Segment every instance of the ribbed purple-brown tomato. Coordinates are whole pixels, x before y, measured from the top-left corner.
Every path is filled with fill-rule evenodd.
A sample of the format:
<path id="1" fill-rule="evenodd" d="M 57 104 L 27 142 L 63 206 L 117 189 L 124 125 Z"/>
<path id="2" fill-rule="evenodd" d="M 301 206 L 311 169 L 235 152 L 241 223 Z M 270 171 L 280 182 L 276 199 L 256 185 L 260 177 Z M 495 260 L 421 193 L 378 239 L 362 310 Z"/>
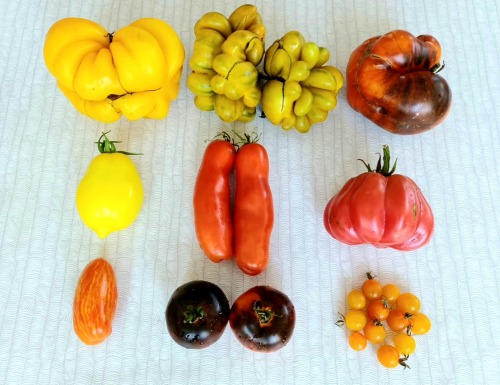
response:
<path id="1" fill-rule="evenodd" d="M 346 96 L 351 107 L 389 132 L 408 135 L 420 133 L 431 129 L 443 122 L 450 110 L 452 98 L 450 87 L 444 78 L 437 73 L 443 67 L 440 63 L 442 51 L 437 39 L 429 35 L 421 35 L 416 37 L 404 30 L 394 30 L 384 35 L 371 38 L 367 40 L 354 50 L 349 60 L 346 72 Z"/>
<path id="2" fill-rule="evenodd" d="M 244 293 L 237 298 L 231 307 L 229 320 L 230 326 L 233 332 L 242 345 L 251 350 L 259 352 L 274 352 L 284 347 L 289 341 L 292 336 L 295 325 L 295 311 L 294 306 L 288 296 L 278 290 L 268 286 L 255 286 Z"/>
<path id="3" fill-rule="evenodd" d="M 177 288 L 172 295 L 167 305 L 166 312 L 166 321 L 168 332 L 175 342 L 184 347 L 190 349 L 200 349 L 208 347 L 217 341 L 221 336 L 225 329 L 228 322 L 230 308 L 228 299 L 222 289 L 213 283 L 201 280 L 196 280 L 184 284 Z"/>

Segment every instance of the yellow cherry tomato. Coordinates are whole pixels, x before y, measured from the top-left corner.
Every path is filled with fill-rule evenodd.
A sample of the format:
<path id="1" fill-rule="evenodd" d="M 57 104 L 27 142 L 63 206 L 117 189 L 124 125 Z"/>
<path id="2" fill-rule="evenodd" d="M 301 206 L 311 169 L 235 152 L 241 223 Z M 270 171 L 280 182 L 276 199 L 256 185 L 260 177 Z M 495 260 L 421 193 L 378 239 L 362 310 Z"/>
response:
<path id="1" fill-rule="evenodd" d="M 379 298 L 382 296 L 382 292 L 383 288 L 380 282 L 371 275 L 371 273 L 367 273 L 367 279 L 363 282 L 362 287 L 362 291 L 367 299 L 371 301 Z"/>
<path id="2" fill-rule="evenodd" d="M 349 344 L 352 349 L 356 351 L 361 351 L 365 349 L 367 345 L 367 340 L 365 336 L 361 333 L 358 331 L 354 331 L 356 332 L 351 333 L 349 337 Z"/>
<path id="3" fill-rule="evenodd" d="M 404 333 L 398 333 L 394 339 L 394 344 L 397 350 L 399 351 L 400 355 L 408 356 L 414 353 L 414 352 L 416 348 L 416 343 L 414 338 Z"/>
<path id="4" fill-rule="evenodd" d="M 103 122 L 112 122 L 117 120 L 123 115 L 130 120 L 145 118 L 163 119 L 167 116 L 170 104 L 178 95 L 185 54 L 183 45 L 177 34 L 170 25 L 160 19 L 152 18 L 140 19 L 114 33 L 109 33 L 97 23 L 83 18 L 65 18 L 54 23 L 47 33 L 44 48 L 44 60 L 49 71 L 55 78 L 60 89 L 80 113 Z"/>
<path id="5" fill-rule="evenodd" d="M 347 299 L 347 304 L 350 309 L 364 309 L 366 305 L 366 298 L 361 290 L 358 289 L 354 289 L 348 294 Z"/>
<path id="6" fill-rule="evenodd" d="M 398 286 L 394 284 L 390 283 L 385 285 L 384 285 L 382 289 L 382 295 L 390 304 L 395 303 L 398 298 L 400 294 L 400 290 Z"/>
<path id="7" fill-rule="evenodd" d="M 377 353 L 377 357 L 379 361 L 384 367 L 389 368 L 396 368 L 399 364 L 400 356 L 398 350 L 393 346 L 385 344 L 378 348 Z"/>
<path id="8" fill-rule="evenodd" d="M 117 152 L 113 141 L 109 141 L 104 132 L 97 143 L 100 153 L 91 162 L 83 178 L 77 187 L 76 196 L 76 207 L 83 222 L 101 238 L 107 237 L 110 233 L 124 229 L 132 224 L 140 212 L 143 201 L 143 188 L 140 176 L 134 164 L 126 152 Z"/>
<path id="9" fill-rule="evenodd" d="M 396 302 L 397 304 L 397 308 L 406 313 L 413 314 L 419 312 L 420 308 L 420 301 L 418 297 L 411 293 L 402 293 L 398 298 Z"/>
<path id="10" fill-rule="evenodd" d="M 425 334 L 429 332 L 431 328 L 431 322 L 428 316 L 422 313 L 416 313 L 411 316 L 410 325 L 410 331 L 412 334 L 419 335 Z"/>
<path id="11" fill-rule="evenodd" d="M 345 318 L 345 325 L 349 330 L 354 331 L 358 331 L 362 330 L 365 326 L 367 322 L 367 317 L 365 313 L 361 310 L 351 309 L 346 313 Z"/>
<path id="12" fill-rule="evenodd" d="M 368 341 L 374 344 L 380 344 L 384 342 L 386 336 L 386 332 L 385 328 L 381 322 L 374 320 L 369 320 L 364 328 L 364 335 Z"/>

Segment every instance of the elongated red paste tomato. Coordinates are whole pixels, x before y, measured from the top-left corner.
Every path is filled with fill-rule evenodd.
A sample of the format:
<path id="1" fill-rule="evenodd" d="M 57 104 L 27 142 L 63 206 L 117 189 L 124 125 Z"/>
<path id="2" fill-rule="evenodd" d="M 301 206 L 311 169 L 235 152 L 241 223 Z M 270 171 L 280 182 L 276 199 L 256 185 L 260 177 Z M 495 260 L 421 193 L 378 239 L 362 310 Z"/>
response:
<path id="1" fill-rule="evenodd" d="M 215 262 L 231 259 L 233 255 L 233 224 L 231 212 L 230 175 L 234 167 L 236 155 L 236 150 L 230 142 L 223 140 L 214 140 L 207 147 L 195 183 L 193 203 L 196 236 L 202 249 L 209 259 Z"/>
<path id="2" fill-rule="evenodd" d="M 269 183 L 269 161 L 267 153 L 264 147 L 257 143 L 250 143 L 242 146 L 237 152 L 235 168 L 236 172 L 236 189 L 235 194 L 234 217 L 235 257 L 238 266 L 246 275 L 256 275 L 262 272 L 267 266 L 269 258 L 270 239 L 274 223 L 274 212 L 272 195 Z"/>

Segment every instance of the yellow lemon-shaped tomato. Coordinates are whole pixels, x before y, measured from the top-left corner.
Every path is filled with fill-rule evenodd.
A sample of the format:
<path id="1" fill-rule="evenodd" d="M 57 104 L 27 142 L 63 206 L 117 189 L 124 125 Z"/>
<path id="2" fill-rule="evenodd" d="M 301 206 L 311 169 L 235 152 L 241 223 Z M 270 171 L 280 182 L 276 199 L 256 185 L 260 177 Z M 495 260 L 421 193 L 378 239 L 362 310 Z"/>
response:
<path id="1" fill-rule="evenodd" d="M 92 160 L 76 191 L 76 205 L 82 221 L 101 238 L 107 237 L 110 233 L 124 229 L 132 224 L 140 212 L 143 201 L 143 188 L 140 176 L 133 162 L 127 154 L 115 151 L 113 152 L 103 152 Z M 114 149 L 113 142 L 109 142 Z"/>

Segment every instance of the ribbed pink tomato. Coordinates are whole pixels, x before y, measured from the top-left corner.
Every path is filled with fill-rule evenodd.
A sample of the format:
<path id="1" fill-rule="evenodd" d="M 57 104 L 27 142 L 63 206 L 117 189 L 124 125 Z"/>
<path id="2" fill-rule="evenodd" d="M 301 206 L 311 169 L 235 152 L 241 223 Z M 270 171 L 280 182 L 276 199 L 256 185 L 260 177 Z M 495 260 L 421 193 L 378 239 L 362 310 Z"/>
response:
<path id="1" fill-rule="evenodd" d="M 325 209 L 324 216 L 324 225 L 330 235 L 341 242 L 352 245 L 365 244 L 371 244 L 377 247 L 390 247 L 398 250 L 407 251 L 415 250 L 425 245 L 429 242 L 434 230 L 434 218 L 431 208 L 416 183 L 408 177 L 394 173 L 396 164 L 390 170 L 390 154 L 388 146 L 383 146 L 383 164 L 380 156 L 376 170 L 372 170 L 370 166 L 366 164 L 368 171 L 350 179 L 336 195 L 330 200 Z"/>

